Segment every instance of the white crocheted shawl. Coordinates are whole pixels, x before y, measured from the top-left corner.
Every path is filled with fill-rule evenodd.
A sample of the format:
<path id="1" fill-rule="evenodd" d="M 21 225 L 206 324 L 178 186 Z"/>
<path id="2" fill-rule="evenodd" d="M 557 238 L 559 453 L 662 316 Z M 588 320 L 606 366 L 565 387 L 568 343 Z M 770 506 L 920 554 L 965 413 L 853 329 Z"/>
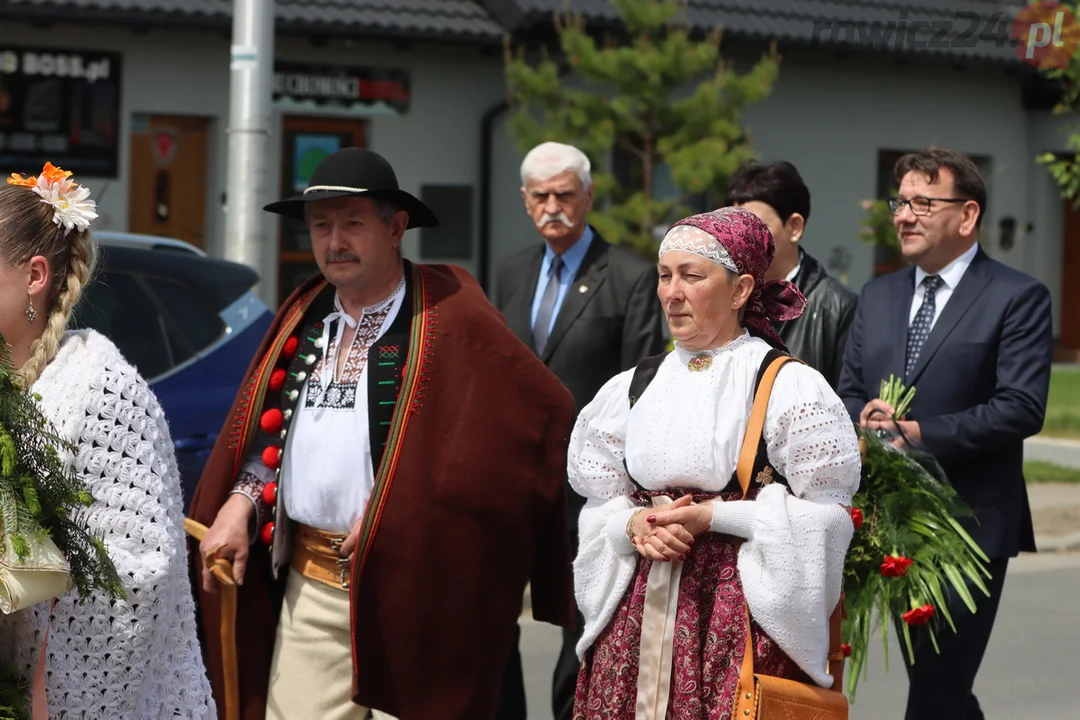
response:
<path id="1" fill-rule="evenodd" d="M 161 718 L 212 718 L 216 713 L 197 640 L 193 599 L 188 575 L 179 476 L 167 423 L 158 401 L 145 382 L 108 339 L 93 331 L 68 332 L 56 357 L 32 388 L 42 396 L 41 407 L 63 435 L 78 445 L 75 466 L 96 502 L 79 515 L 93 533 L 102 535 L 128 595 L 122 602 L 99 596 L 77 606 L 73 592 L 61 597 L 55 605 L 47 648 L 47 694 L 50 717 L 145 720 Z M 46 602 L 7 617 L 0 615 L 0 661 L 14 664 L 31 679 L 49 614 Z"/>

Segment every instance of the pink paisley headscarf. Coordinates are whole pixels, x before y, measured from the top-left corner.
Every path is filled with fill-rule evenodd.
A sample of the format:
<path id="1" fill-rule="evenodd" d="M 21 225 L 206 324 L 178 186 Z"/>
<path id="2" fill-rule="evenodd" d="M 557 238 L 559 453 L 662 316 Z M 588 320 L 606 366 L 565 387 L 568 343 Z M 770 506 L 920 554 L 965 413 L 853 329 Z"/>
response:
<path id="1" fill-rule="evenodd" d="M 765 273 L 772 261 L 775 250 L 773 238 L 766 224 L 751 212 L 740 208 L 727 207 L 714 211 L 688 217 L 675 223 L 672 227 L 689 226 L 703 231 L 720 245 L 716 249 L 700 248 L 696 254 L 728 267 L 733 263 L 737 273 L 752 275 L 755 286 L 746 305 L 745 324 L 750 333 L 763 338 L 778 348 L 786 348 L 774 324 L 798 318 L 805 309 L 806 299 L 794 284 L 786 280 L 764 281 Z M 681 243 L 667 243 L 665 238 L 665 244 L 661 245 L 660 254 L 672 250 L 696 251 Z"/>

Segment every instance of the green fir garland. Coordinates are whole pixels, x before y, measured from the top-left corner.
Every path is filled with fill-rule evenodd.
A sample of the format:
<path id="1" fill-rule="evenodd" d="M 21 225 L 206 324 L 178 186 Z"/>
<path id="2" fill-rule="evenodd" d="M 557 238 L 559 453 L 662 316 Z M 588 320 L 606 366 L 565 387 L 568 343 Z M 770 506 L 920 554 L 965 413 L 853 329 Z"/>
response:
<path id="1" fill-rule="evenodd" d="M 65 556 L 80 603 L 85 602 L 96 589 L 116 599 L 124 597 L 122 582 L 101 538 L 89 533 L 79 521 L 80 511 L 95 501 L 76 474 L 72 463 L 63 461 L 62 453 L 75 457 L 77 448 L 59 435 L 37 405 L 41 398 L 22 388 L 12 368 L 9 348 L 0 334 L 0 542 L 5 549 L 9 541 L 19 561 L 27 558 L 33 542 L 50 538 Z M 30 717 L 27 704 L 29 687 L 14 668 L 0 667 L 0 720 L 22 720 Z"/>

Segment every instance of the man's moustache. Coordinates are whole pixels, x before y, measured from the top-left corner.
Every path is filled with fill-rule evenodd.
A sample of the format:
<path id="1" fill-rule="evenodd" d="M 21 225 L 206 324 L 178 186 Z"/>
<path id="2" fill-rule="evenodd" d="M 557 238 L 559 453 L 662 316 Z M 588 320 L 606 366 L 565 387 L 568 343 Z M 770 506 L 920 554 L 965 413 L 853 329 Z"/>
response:
<path id="1" fill-rule="evenodd" d="M 336 262 L 346 262 L 359 260 L 356 256 L 347 252 L 340 252 L 336 253 L 328 253 L 326 257 L 326 261 L 331 263 Z"/>
<path id="2" fill-rule="evenodd" d="M 572 227 L 572 222 L 561 212 L 553 215 L 545 213 L 540 220 L 540 225 L 545 225 L 550 222 L 558 222 L 567 227 Z"/>

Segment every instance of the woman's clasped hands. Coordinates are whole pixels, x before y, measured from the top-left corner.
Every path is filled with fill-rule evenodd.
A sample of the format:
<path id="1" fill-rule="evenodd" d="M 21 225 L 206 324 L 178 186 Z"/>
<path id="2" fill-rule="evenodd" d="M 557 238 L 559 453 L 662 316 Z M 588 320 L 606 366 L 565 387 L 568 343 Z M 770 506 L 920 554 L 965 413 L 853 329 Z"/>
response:
<path id="1" fill-rule="evenodd" d="M 691 495 L 685 495 L 666 505 L 641 509 L 632 516 L 627 528 L 627 533 L 639 554 L 648 560 L 665 562 L 677 559 L 685 561 L 696 536 L 709 530 L 713 515 L 713 502 L 694 504 Z"/>

